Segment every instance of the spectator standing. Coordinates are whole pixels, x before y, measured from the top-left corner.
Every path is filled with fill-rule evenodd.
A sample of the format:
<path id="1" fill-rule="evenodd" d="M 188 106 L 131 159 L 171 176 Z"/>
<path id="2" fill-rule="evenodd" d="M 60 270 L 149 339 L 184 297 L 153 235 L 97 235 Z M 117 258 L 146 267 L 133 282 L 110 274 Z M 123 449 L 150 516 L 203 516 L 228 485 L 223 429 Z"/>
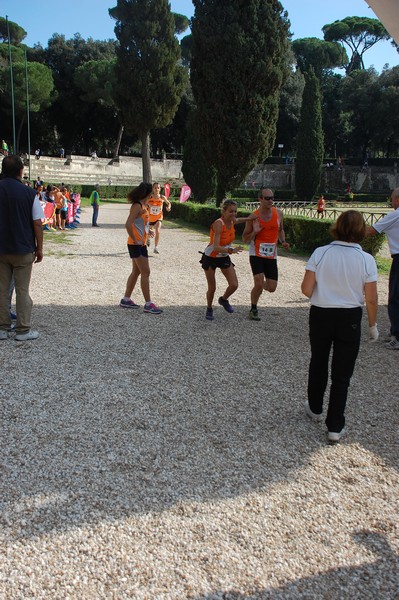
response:
<path id="1" fill-rule="evenodd" d="M 367 228 L 366 235 L 369 236 L 379 233 L 385 233 L 387 237 L 392 260 L 389 278 L 388 313 L 390 322 L 390 332 L 388 340 L 386 340 L 386 348 L 393 350 L 399 350 L 399 187 L 394 189 L 391 195 L 391 203 L 394 210 L 388 214 L 372 226 Z"/>
<path id="2" fill-rule="evenodd" d="M 324 218 L 325 206 L 326 208 L 325 200 L 323 195 L 321 195 L 318 201 L 317 206 L 317 211 L 318 217 Z"/>
<path id="3" fill-rule="evenodd" d="M 61 159 L 65 158 L 65 149 L 62 147 L 60 150 L 60 158 L 63 158 Z"/>
<path id="4" fill-rule="evenodd" d="M 39 160 L 41 155 L 41 151 L 40 148 L 37 148 L 35 151 L 35 157 L 38 161 Z"/>
<path id="5" fill-rule="evenodd" d="M 331 367 L 331 384 L 328 408 L 325 422 L 328 430 L 327 437 L 330 443 L 338 442 L 344 433 L 345 419 L 344 415 L 349 387 L 360 345 L 362 310 L 365 297 L 368 316 L 370 340 L 375 342 L 378 338 L 376 319 L 378 301 L 377 296 L 377 268 L 374 258 L 369 254 L 363 251 L 359 243 L 365 236 L 366 227 L 362 214 L 352 209 L 341 214 L 332 230 L 335 241 L 314 251 L 307 264 L 301 288 L 304 295 L 310 298 L 309 332 L 311 351 L 308 380 L 308 402 L 306 406 L 306 413 L 312 420 L 320 422 L 323 418 L 323 400 L 328 381 L 328 371 L 330 351 L 333 347 Z"/>
<path id="6" fill-rule="evenodd" d="M 100 227 L 97 223 L 98 216 L 99 212 L 100 200 L 99 191 L 100 187 L 99 184 L 96 184 L 95 187 L 90 196 L 90 202 L 93 209 L 92 220 L 92 226 L 95 227 Z"/>
<path id="7" fill-rule="evenodd" d="M 43 258 L 43 238 L 42 219 L 44 215 L 42 208 L 34 190 L 22 184 L 21 179 L 23 175 L 23 163 L 20 157 L 13 155 L 4 158 L 2 162 L 2 179 L 0 183 L 0 340 L 7 340 L 11 325 L 9 306 L 11 281 L 14 276 L 16 299 L 16 309 L 17 315 L 15 331 L 15 341 L 35 340 L 40 333 L 31 329 L 32 300 L 29 294 L 29 288 L 33 262 L 40 263 Z"/>
<path id="8" fill-rule="evenodd" d="M 9 150 L 8 146 L 5 140 L 2 140 L 2 142 L 1 151 L 4 157 L 8 156 Z"/>

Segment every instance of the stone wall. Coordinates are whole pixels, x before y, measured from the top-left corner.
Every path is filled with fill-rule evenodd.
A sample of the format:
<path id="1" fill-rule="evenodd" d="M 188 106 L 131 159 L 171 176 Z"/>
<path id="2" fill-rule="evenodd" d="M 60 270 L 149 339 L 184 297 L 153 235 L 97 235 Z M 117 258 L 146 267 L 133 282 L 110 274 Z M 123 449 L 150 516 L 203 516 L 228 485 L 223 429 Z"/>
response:
<path id="1" fill-rule="evenodd" d="M 72 155 L 65 159 L 43 156 L 38 160 L 32 155 L 30 159 L 30 180 L 34 180 L 39 176 L 47 183 L 85 184 L 116 185 L 136 185 L 142 181 L 142 158 L 130 157 L 121 157 L 117 159 L 107 159 L 101 158 L 93 159 L 89 157 Z M 158 180 L 162 183 L 168 181 L 183 181 L 181 171 L 181 160 L 151 160 L 153 182 Z M 29 161 L 25 160 L 25 166 L 24 175 L 29 177 Z"/>
<path id="2" fill-rule="evenodd" d="M 334 166 L 333 168 L 324 167 L 321 183 L 321 187 L 327 192 L 341 192 L 345 191 L 349 183 L 353 192 L 361 193 L 374 192 L 387 192 L 399 186 L 399 175 L 396 162 L 393 168 L 372 167 L 364 168 L 349 166 L 338 169 Z M 258 166 L 247 175 L 246 184 L 247 188 L 255 187 L 257 189 L 262 186 L 270 187 L 273 189 L 281 189 L 294 190 L 295 186 L 295 165 L 276 165 L 266 164 Z"/>
<path id="3" fill-rule="evenodd" d="M 85 184 L 116 185 L 136 185 L 142 181 L 142 162 L 140 157 L 120 157 L 116 160 L 100 158 L 94 160 L 89 157 L 72 155 L 65 159 L 43 156 L 38 160 L 31 156 L 30 165 L 30 179 L 34 180 L 39 176 L 47 183 Z M 326 192 L 341 192 L 345 191 L 349 182 L 353 192 L 387 192 L 399 186 L 399 176 L 396 162 L 394 168 L 369 167 L 365 169 L 357 167 L 347 166 L 341 169 L 324 167 L 321 185 Z M 295 164 L 282 165 L 262 164 L 256 166 L 248 175 L 246 179 L 247 188 L 266 186 L 275 189 L 295 190 Z M 184 183 L 181 171 L 181 160 L 151 160 L 153 181 Z M 29 166 L 26 160 L 25 176 L 29 176 Z"/>

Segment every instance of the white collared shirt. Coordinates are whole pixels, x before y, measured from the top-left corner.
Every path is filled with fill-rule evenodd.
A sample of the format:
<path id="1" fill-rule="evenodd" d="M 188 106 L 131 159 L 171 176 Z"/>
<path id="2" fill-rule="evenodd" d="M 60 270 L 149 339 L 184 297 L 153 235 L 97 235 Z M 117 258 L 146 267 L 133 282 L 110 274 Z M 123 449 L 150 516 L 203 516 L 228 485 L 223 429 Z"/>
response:
<path id="1" fill-rule="evenodd" d="M 313 305 L 324 308 L 352 308 L 364 306 L 364 287 L 366 283 L 377 281 L 377 267 L 374 258 L 369 254 L 363 251 L 359 244 L 340 241 L 335 241 L 330 244 L 316 249 L 311 256 L 305 268 L 316 273 L 316 284 L 309 302 Z"/>
<path id="2" fill-rule="evenodd" d="M 391 255 L 399 254 L 399 207 L 397 209 L 389 213 L 376 223 L 372 227 L 379 233 L 385 233 L 387 237 L 388 241 L 389 248 Z"/>

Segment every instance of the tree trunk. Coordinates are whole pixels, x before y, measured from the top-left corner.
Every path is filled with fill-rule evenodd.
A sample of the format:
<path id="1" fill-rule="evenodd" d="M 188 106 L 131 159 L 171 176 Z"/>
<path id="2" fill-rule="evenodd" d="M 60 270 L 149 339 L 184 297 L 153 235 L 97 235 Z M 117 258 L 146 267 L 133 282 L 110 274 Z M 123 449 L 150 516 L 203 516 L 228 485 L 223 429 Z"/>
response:
<path id="1" fill-rule="evenodd" d="M 120 128 L 119 129 L 117 138 L 114 150 L 113 158 L 117 158 L 119 156 L 119 152 L 121 143 L 122 137 L 124 130 L 124 125 L 122 124 L 120 124 Z"/>
<path id="2" fill-rule="evenodd" d="M 225 197 L 226 192 L 226 188 L 224 182 L 221 182 L 218 177 L 218 179 L 216 189 L 216 206 L 219 207 L 222 203 Z"/>
<path id="3" fill-rule="evenodd" d="M 143 178 L 143 182 L 148 183 L 152 183 L 151 165 L 150 154 L 150 135 L 149 130 L 143 134 L 141 139 L 142 143 L 142 156 Z"/>

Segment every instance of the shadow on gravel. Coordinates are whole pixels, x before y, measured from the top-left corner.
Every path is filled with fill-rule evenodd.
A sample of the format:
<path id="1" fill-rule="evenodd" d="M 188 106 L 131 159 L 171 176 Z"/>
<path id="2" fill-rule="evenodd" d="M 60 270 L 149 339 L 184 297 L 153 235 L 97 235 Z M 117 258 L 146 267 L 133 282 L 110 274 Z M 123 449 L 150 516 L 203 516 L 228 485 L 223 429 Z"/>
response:
<path id="1" fill-rule="evenodd" d="M 217 308 L 215 322 L 205 321 L 202 307 L 178 306 L 166 307 L 161 316 L 107 306 L 48 306 L 34 307 L 34 321 L 42 336 L 37 341 L 20 343 L 10 340 L 2 342 L 0 350 L 6 377 L 0 389 L 2 431 L 0 469 L 1 478 L 0 507 L 7 536 L 26 538 L 102 520 L 118 520 L 132 513 L 160 512 L 188 501 L 203 502 L 232 497 L 294 479 L 298 470 L 308 467 L 313 453 L 324 449 L 334 461 L 336 447 L 326 448 L 324 425 L 311 422 L 303 414 L 309 354 L 307 334 L 308 308 L 264 308 L 260 323 L 246 320 L 247 307 L 239 306 L 233 316 Z M 396 371 L 395 357 L 363 340 L 358 369 L 351 387 L 347 418 L 350 432 L 343 444 L 357 444 L 378 456 L 381 463 L 397 466 L 396 443 L 397 428 L 396 383 L 391 374 Z M 362 368 L 377 375 L 378 405 L 368 375 L 366 384 L 361 383 Z M 7 529 L 7 510 L 20 522 L 20 528 Z"/>
<path id="2" fill-rule="evenodd" d="M 296 580 L 283 587 L 256 589 L 244 594 L 233 590 L 220 590 L 201 595 L 189 596 L 189 600 L 296 600 L 300 598 L 325 598 L 329 600 L 340 600 L 344 598 L 355 600 L 366 598 L 384 600 L 393 600 L 398 597 L 399 582 L 398 567 L 398 557 L 386 540 L 386 536 L 372 531 L 364 530 L 356 532 L 353 536 L 354 541 L 365 546 L 377 559 L 355 567 L 343 567 L 329 570 L 315 576 Z"/>

